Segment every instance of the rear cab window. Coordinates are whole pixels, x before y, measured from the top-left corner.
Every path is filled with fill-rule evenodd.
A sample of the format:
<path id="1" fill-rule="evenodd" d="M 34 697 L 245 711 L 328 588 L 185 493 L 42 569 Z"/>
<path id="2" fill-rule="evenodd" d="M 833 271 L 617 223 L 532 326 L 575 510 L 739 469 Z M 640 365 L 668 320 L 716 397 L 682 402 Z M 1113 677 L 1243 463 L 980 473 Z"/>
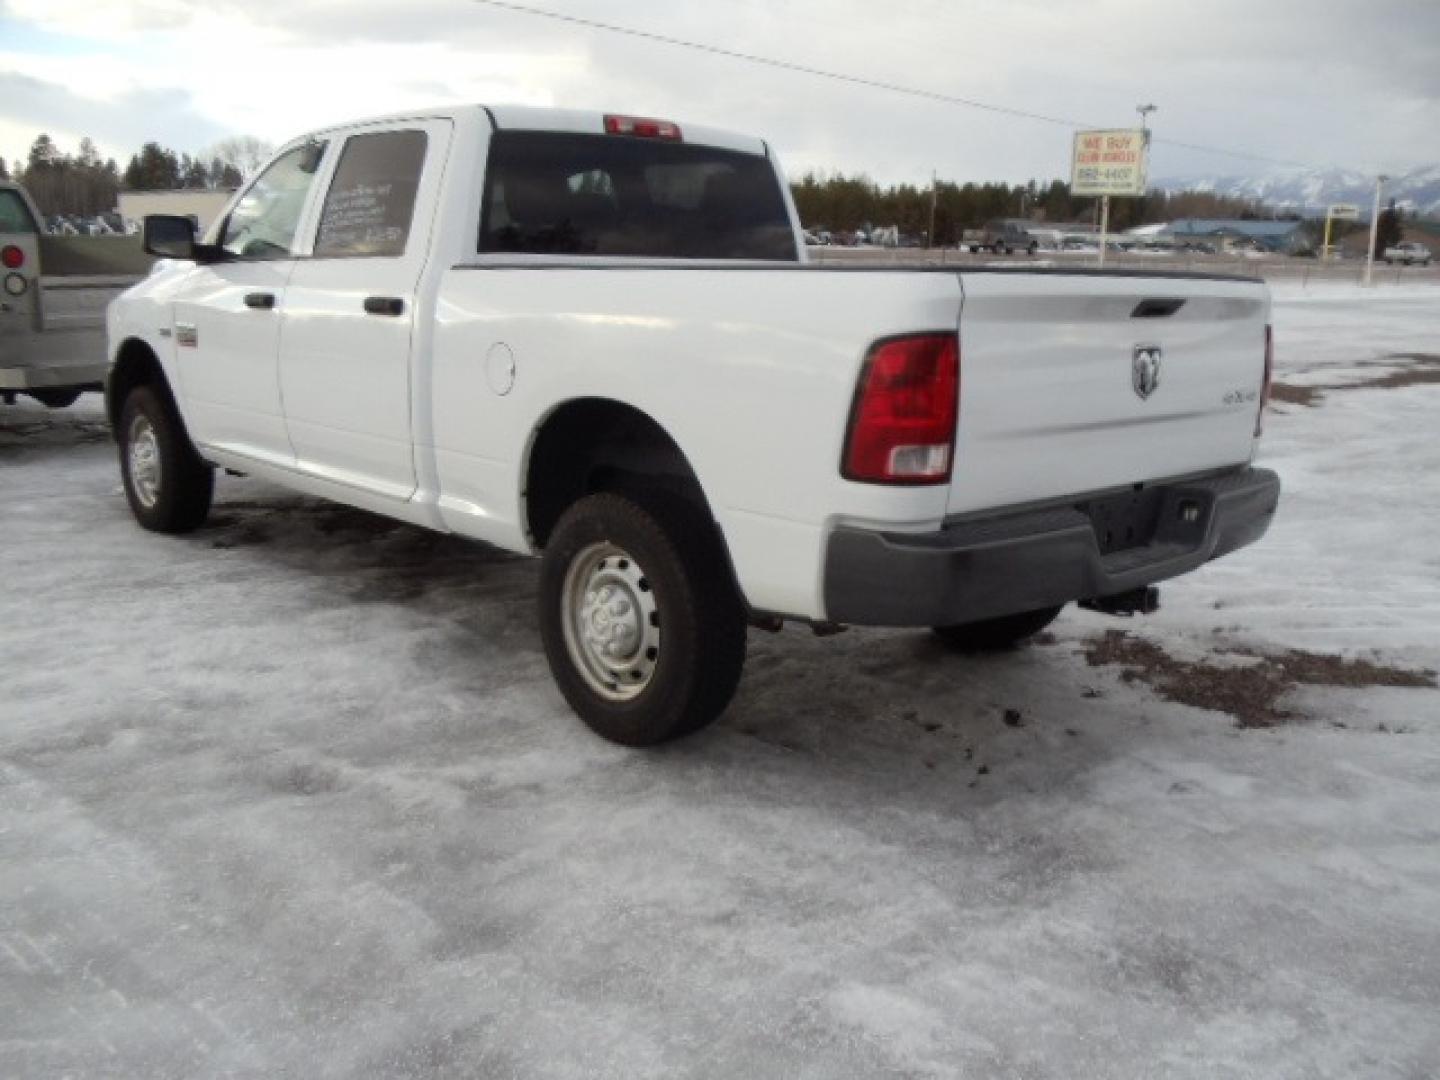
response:
<path id="1" fill-rule="evenodd" d="M 493 133 L 487 166 L 478 251 L 485 253 L 507 253 L 701 259 L 798 261 L 796 242 L 776 171 L 765 156 L 680 142 L 604 134 L 516 131 Z"/>

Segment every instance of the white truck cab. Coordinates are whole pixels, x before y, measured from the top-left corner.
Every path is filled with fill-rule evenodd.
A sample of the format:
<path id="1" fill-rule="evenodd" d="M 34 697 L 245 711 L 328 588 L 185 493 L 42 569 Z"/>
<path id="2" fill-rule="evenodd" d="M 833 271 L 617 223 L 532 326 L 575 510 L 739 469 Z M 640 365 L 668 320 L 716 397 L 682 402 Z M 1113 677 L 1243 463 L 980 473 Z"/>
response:
<path id="1" fill-rule="evenodd" d="M 1152 608 L 1154 585 L 1261 536 L 1279 498 L 1274 474 L 1250 467 L 1269 378 L 1268 293 L 1258 280 L 1202 275 L 810 266 L 781 168 L 764 140 L 666 120 L 560 110 L 471 106 L 364 121 L 310 133 L 286 145 L 198 242 L 183 218 L 146 219 L 148 250 L 172 260 L 111 306 L 108 399 L 131 509 L 146 528 L 181 533 L 204 523 L 219 465 L 427 527 L 542 556 L 538 620 L 552 670 L 571 705 L 601 735 L 635 746 L 670 739 L 710 722 L 726 705 L 741 674 L 747 624 L 774 628 L 781 621 L 930 626 L 959 649 L 1012 642 L 1035 632 L 1071 600 L 1122 611 Z"/>

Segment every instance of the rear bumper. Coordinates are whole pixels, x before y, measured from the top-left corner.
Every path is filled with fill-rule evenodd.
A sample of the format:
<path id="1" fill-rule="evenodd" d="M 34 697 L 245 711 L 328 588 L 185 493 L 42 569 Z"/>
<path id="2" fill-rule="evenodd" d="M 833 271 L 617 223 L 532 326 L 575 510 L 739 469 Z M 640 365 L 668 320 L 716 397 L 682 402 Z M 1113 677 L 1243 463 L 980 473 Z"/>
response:
<path id="1" fill-rule="evenodd" d="M 844 527 L 831 534 L 825 560 L 824 597 L 829 620 L 862 625 L 929 626 L 957 624 L 1119 593 L 1180 575 L 1259 539 L 1268 528 L 1277 507 L 1281 483 L 1273 471 L 1249 468 L 1217 477 L 1153 485 L 1120 499 L 1148 500 L 1147 542 L 1134 546 L 1117 545 L 1109 534 L 1128 518 L 1113 518 L 1115 497 L 950 523 L 936 533 L 892 533 Z"/>
<path id="2" fill-rule="evenodd" d="M 0 336 L 0 390 L 24 391 L 30 389 L 66 387 L 99 388 L 105 379 L 109 364 L 107 359 L 103 331 L 86 327 L 63 328 L 36 332 L 28 329 L 17 333 L 12 327 Z"/>
<path id="3" fill-rule="evenodd" d="M 24 391 L 31 389 L 71 387 L 101 390 L 110 365 L 105 363 L 91 364 L 64 366 L 0 366 L 0 390 Z"/>

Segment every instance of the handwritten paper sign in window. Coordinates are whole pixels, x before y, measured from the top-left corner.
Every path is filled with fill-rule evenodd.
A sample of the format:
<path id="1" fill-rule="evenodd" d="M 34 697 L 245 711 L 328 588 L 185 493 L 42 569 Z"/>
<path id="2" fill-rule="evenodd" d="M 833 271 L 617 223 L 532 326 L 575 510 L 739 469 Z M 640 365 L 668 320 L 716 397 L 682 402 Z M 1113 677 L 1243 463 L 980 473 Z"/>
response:
<path id="1" fill-rule="evenodd" d="M 426 134 L 421 131 L 395 131 L 353 136 L 348 140 L 324 204 L 314 252 L 314 257 L 400 256 L 405 250 L 426 149 Z"/>

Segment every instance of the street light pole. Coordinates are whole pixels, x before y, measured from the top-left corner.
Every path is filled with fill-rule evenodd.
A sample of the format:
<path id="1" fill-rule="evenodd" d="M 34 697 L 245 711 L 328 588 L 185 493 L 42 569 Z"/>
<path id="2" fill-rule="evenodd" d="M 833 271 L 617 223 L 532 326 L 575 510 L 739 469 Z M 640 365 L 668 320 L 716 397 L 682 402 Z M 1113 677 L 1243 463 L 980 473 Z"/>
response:
<path id="1" fill-rule="evenodd" d="M 1382 174 L 1377 176 L 1372 211 L 1364 277 L 1364 285 L 1368 288 L 1372 283 L 1373 269 L 1378 233 L 1378 220 L 1380 209 L 1382 187 L 1388 176 Z"/>

